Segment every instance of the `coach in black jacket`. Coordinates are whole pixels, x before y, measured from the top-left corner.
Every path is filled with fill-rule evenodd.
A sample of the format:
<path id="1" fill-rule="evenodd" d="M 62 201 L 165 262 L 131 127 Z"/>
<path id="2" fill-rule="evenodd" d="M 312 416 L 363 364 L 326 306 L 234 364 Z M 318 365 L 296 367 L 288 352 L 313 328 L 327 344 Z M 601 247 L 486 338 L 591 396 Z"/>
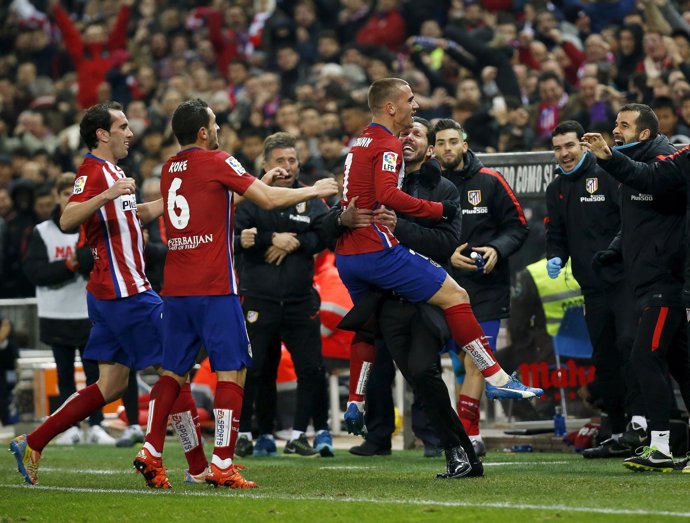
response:
<path id="1" fill-rule="evenodd" d="M 293 359 L 297 378 L 297 402 L 293 427 L 293 437 L 286 446 L 286 453 L 309 456 L 318 453 L 307 444 L 305 433 L 311 417 L 317 431 L 328 431 L 327 383 L 322 359 L 318 294 L 313 287 L 314 265 L 313 256 L 325 247 L 311 225 L 317 217 L 328 212 L 323 200 L 315 199 L 280 210 L 264 210 L 249 201 L 238 206 L 235 218 L 235 229 L 239 244 L 237 252 L 242 254 L 239 265 L 239 284 L 248 332 L 253 352 L 253 366 L 248 372 L 239 434 L 250 439 L 254 398 L 257 403 L 257 415 L 260 435 L 264 443 L 273 438 L 273 423 L 276 411 L 275 383 L 281 350 L 280 341 L 284 342 Z M 295 139 L 287 133 L 275 133 L 264 141 L 264 162 L 267 171 L 274 167 L 284 167 L 288 177 L 271 183 L 285 187 L 298 187 L 299 164 L 295 147 Z M 332 445 L 321 455 L 332 455 Z M 267 452 L 272 455 L 276 449 L 274 443 Z"/>
<path id="2" fill-rule="evenodd" d="M 639 322 L 631 359 L 640 383 L 649 421 L 650 445 L 642 454 L 626 459 L 625 466 L 633 470 L 674 470 L 669 441 L 671 403 L 668 398 L 672 393 L 668 380 L 669 371 L 678 382 L 686 407 L 690 404 L 690 375 L 682 294 L 686 249 L 683 242 L 687 203 L 682 166 L 683 150 L 675 152 L 664 136 L 658 136 L 658 121 L 653 111 L 646 105 L 630 104 L 621 107 L 614 132 L 621 150 L 611 152 L 610 148 L 601 146 L 598 135 L 590 134 L 584 137 L 600 160 L 601 165 L 615 178 L 623 182 L 623 228 L 621 236 L 621 249 L 626 269 L 630 271 L 634 286 Z"/>
<path id="3" fill-rule="evenodd" d="M 435 154 L 443 169 L 443 176 L 454 184 L 459 192 L 462 217 L 462 229 L 458 245 L 451 259 L 452 269 L 451 276 L 468 292 L 473 310 L 495 352 L 500 320 L 509 316 L 510 296 L 510 271 L 508 258 L 520 248 L 528 237 L 529 230 L 521 207 L 516 197 L 501 174 L 485 167 L 468 147 L 462 126 L 452 119 L 440 119 L 433 128 Z M 481 395 L 484 389 L 484 378 L 474 364 L 465 358 L 466 374 L 462 380 L 462 368 L 455 353 L 451 353 L 458 380 L 462 385 L 458 399 L 458 413 L 468 434 L 474 443 L 476 452 L 482 456 L 485 451 L 479 428 L 479 407 Z M 469 255 L 474 251 L 483 257 L 484 266 L 481 270 Z"/>
<path id="4" fill-rule="evenodd" d="M 475 315 L 480 322 L 508 317 L 510 300 L 510 271 L 508 258 L 520 248 L 527 239 L 529 231 L 522 209 L 515 195 L 501 174 L 494 170 L 486 168 L 467 146 L 462 127 L 454 120 L 442 119 L 434 126 L 435 154 L 443 169 L 443 176 L 455 185 L 459 192 L 462 217 L 462 227 L 459 248 L 456 253 L 464 258 L 464 263 L 453 262 L 452 276 L 469 294 Z M 479 252 L 485 258 L 485 271 L 478 271 L 475 262 L 468 257 L 471 251 Z M 450 151 L 450 141 L 457 140 L 456 150 Z"/>
<path id="5" fill-rule="evenodd" d="M 594 271 L 591 258 L 599 251 L 606 249 L 620 229 L 620 193 L 617 183 L 598 166 L 595 158 L 580 142 L 584 133 L 581 125 L 574 121 L 566 121 L 559 124 L 552 134 L 552 142 L 558 166 L 558 176 L 547 186 L 546 249 L 548 274 L 554 279 L 567 260 L 571 258 L 573 275 L 580 285 L 585 301 L 587 327 L 594 350 L 593 357 L 597 372 L 595 381 L 587 386 L 593 398 L 602 402 L 604 410 L 610 417 L 614 441 L 625 431 L 625 385 L 622 365 L 630 351 L 635 331 L 629 285 L 624 280 L 622 262 L 611 264 L 601 271 Z M 631 449 L 608 445 L 598 453 L 586 453 L 584 457 L 624 457 L 631 454 Z"/>

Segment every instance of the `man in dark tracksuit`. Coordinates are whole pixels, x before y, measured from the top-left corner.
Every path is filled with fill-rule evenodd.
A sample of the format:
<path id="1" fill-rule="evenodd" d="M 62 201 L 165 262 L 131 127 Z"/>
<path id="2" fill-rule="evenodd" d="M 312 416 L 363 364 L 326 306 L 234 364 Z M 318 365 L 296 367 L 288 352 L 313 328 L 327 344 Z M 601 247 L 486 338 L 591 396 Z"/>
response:
<path id="1" fill-rule="evenodd" d="M 239 281 L 248 332 L 253 352 L 253 366 L 248 371 L 238 446 L 246 456 L 249 452 L 252 413 L 255 402 L 260 434 L 252 453 L 258 456 L 275 455 L 276 449 L 273 439 L 273 423 L 276 411 L 275 383 L 282 341 L 292 356 L 297 377 L 297 401 L 292 437 L 285 447 L 286 454 L 333 456 L 333 446 L 327 424 L 328 416 L 327 382 L 322 359 L 318 294 L 313 287 L 314 264 L 312 256 L 325 248 L 311 225 L 317 217 L 328 212 L 324 201 L 316 199 L 283 209 L 268 211 L 246 201 L 237 207 L 235 230 L 241 247 L 236 250 L 242 253 Z M 267 138 L 264 145 L 265 170 L 280 166 L 288 172 L 287 177 L 273 183 L 285 187 L 297 187 L 299 167 L 293 137 L 286 133 L 277 133 Z M 307 441 L 305 432 L 311 418 L 317 433 L 313 448 Z"/>
<path id="2" fill-rule="evenodd" d="M 620 229 L 620 192 L 617 184 L 597 165 L 596 158 L 579 143 L 584 131 L 578 122 L 567 121 L 559 124 L 553 132 L 552 143 L 558 164 L 557 177 L 547 186 L 546 249 L 549 277 L 556 278 L 567 259 L 571 258 L 573 274 L 581 287 L 585 302 L 585 317 L 594 352 L 593 356 L 596 369 L 596 380 L 587 388 L 593 397 L 601 400 L 603 410 L 609 415 L 613 440 L 584 457 L 614 457 L 629 456 L 632 450 L 617 443 L 626 427 L 625 408 L 625 384 L 621 363 L 629 353 L 635 331 L 629 286 L 624 280 L 622 263 L 617 262 L 598 272 L 592 268 L 592 259 L 595 253 L 607 248 Z"/>
<path id="3" fill-rule="evenodd" d="M 625 460 L 624 465 L 633 470 L 656 470 L 669 471 L 675 468 L 669 445 L 671 403 L 668 398 L 672 393 L 668 379 L 669 372 L 677 381 L 686 406 L 690 405 L 690 364 L 688 356 L 682 297 L 686 248 L 683 242 L 687 207 L 683 166 L 675 163 L 684 155 L 675 152 L 664 136 L 658 136 L 658 120 L 649 107 L 641 104 L 630 104 L 620 108 L 615 133 L 622 150 L 613 152 L 593 144 L 599 158 L 608 158 L 600 164 L 615 178 L 623 183 L 624 208 L 621 247 L 623 260 L 630 272 L 634 287 L 636 307 L 639 313 L 639 323 L 631 360 L 640 383 L 649 419 L 651 442 L 640 454 Z M 586 141 L 597 141 L 592 135 L 587 135 Z M 651 162 L 654 154 L 659 161 Z M 629 136 L 624 136 L 626 126 Z"/>
<path id="4" fill-rule="evenodd" d="M 522 209 L 516 197 L 501 174 L 485 167 L 468 147 L 462 126 L 452 119 L 440 119 L 434 127 L 435 147 L 434 154 L 441 164 L 444 177 L 452 182 L 458 190 L 462 215 L 462 227 L 460 241 L 451 259 L 452 268 L 450 274 L 468 293 L 476 316 L 494 352 L 501 319 L 509 317 L 510 299 L 510 278 L 509 257 L 519 249 L 528 237 L 529 231 Z M 484 380 L 481 373 L 470 359 L 464 358 L 466 373 L 463 381 L 462 366 L 459 360 L 465 355 L 450 351 L 458 381 L 462 386 L 458 399 L 458 414 L 479 455 L 485 454 L 485 449 L 480 433 L 479 424 L 481 395 L 484 389 Z M 482 255 L 484 262 L 481 270 L 470 256 L 472 252 Z"/>
<path id="5" fill-rule="evenodd" d="M 379 310 L 378 327 L 388 350 L 403 375 L 413 388 L 439 439 L 439 445 L 446 453 L 447 471 L 438 475 L 439 478 L 454 477 L 455 449 L 462 447 L 472 467 L 467 476 L 483 476 L 483 468 L 462 425 L 451 404 L 446 386 L 441 377 L 441 367 L 438 353 L 449 337 L 441 310 L 423 303 L 415 305 L 390 295 L 384 298 Z M 416 197 L 433 201 L 458 200 L 457 192 L 451 183 L 441 177 L 440 166 L 434 160 L 424 163 L 429 147 L 429 122 L 415 117 L 413 127 L 401 133 L 403 152 L 408 167 L 402 187 L 405 192 Z M 402 244 L 420 254 L 427 256 L 448 267 L 448 261 L 458 244 L 461 224 L 459 214 L 450 222 L 433 222 L 425 219 L 396 217 L 390 211 L 377 216 L 388 225 Z M 372 381 L 379 363 L 379 349 L 372 373 Z M 367 397 L 372 391 L 371 381 L 367 390 Z M 367 411 L 367 421 L 370 415 L 370 405 Z"/>

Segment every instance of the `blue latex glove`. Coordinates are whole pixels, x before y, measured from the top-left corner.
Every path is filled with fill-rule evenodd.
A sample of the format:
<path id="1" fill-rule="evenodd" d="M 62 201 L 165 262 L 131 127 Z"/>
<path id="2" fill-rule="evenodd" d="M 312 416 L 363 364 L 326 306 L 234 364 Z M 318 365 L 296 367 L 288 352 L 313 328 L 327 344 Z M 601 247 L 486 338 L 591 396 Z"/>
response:
<path id="1" fill-rule="evenodd" d="M 556 279 L 560 273 L 563 264 L 561 257 L 555 257 L 547 260 L 547 273 L 551 279 Z"/>

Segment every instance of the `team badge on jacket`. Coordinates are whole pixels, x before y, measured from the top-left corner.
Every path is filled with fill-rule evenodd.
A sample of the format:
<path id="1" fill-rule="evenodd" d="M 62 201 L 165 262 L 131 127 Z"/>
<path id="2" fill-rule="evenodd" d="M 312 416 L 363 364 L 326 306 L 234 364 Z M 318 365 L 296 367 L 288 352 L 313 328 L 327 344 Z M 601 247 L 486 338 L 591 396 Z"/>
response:
<path id="1" fill-rule="evenodd" d="M 598 178 L 587 178 L 586 181 L 586 189 L 588 193 L 592 194 L 598 190 Z"/>
<path id="2" fill-rule="evenodd" d="M 259 317 L 259 313 L 256 311 L 248 311 L 247 314 L 247 322 L 249 323 L 253 323 L 257 321 Z"/>
<path id="3" fill-rule="evenodd" d="M 301 214 L 305 213 L 307 206 L 306 202 L 301 202 L 296 205 L 296 209 L 297 213 Z"/>
<path id="4" fill-rule="evenodd" d="M 476 206 L 481 202 L 481 190 L 471 190 L 473 191 L 468 191 L 468 200 L 471 205 Z"/>

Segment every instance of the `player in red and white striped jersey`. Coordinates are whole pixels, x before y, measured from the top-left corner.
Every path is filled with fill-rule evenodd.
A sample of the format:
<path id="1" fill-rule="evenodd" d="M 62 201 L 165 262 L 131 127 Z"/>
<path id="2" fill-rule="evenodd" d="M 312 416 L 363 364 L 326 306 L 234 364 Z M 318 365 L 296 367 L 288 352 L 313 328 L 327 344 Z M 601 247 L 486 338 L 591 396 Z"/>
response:
<path id="1" fill-rule="evenodd" d="M 135 198 L 135 181 L 116 166 L 118 160 L 126 157 L 133 134 L 119 102 L 95 105 L 87 110 L 80 124 L 80 133 L 90 151 L 78 172 L 73 194 L 60 219 L 62 230 L 72 230 L 84 224 L 88 243 L 94 252 L 95 263 L 87 289 L 88 313 L 93 325 L 83 357 L 100 362 L 98 382 L 79 391 L 66 400 L 61 407 L 31 434 L 19 436 L 12 441 L 10 449 L 16 456 L 19 471 L 30 485 L 37 483 L 38 463 L 42 450 L 54 437 L 108 403 L 120 397 L 127 386 L 130 369 L 138 370 L 161 363 L 162 351 L 162 300 L 151 288 L 144 272 L 142 221 L 147 222 L 160 216 L 163 212 L 162 199 L 137 206 Z M 203 482 L 208 463 L 203 452 L 196 408 L 187 383 L 171 411 L 173 422 L 182 442 L 189 466 L 187 477 L 191 482 L 200 476 Z"/>

